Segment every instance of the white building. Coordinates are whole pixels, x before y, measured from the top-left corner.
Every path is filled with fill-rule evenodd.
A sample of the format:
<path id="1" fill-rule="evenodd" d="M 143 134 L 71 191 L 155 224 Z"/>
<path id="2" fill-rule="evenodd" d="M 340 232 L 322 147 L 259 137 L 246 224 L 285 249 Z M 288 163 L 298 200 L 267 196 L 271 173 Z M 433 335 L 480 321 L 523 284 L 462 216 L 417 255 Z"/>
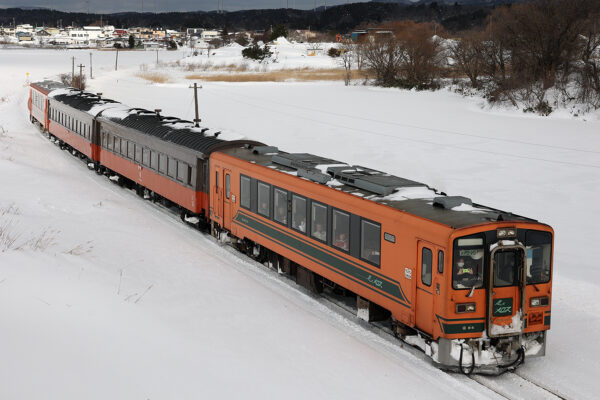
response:
<path id="1" fill-rule="evenodd" d="M 210 40 L 215 39 L 220 37 L 220 32 L 215 30 L 203 30 L 201 34 L 201 39 L 206 40 Z"/>

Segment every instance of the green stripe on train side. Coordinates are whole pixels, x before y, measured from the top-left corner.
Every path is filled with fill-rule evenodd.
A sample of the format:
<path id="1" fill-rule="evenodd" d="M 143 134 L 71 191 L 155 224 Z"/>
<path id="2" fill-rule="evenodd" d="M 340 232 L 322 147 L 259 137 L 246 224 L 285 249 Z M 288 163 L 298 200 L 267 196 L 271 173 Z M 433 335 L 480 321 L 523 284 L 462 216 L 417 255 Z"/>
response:
<path id="1" fill-rule="evenodd" d="M 348 261 L 335 256 L 334 254 L 267 224 L 245 213 L 239 212 L 234 219 L 234 221 L 264 236 L 269 239 L 274 240 L 300 255 L 307 256 L 323 266 L 338 273 L 342 273 L 356 282 L 364 286 L 387 294 L 390 299 L 408 307 L 409 302 L 399 285 L 393 282 L 388 278 L 384 277 L 379 274 L 364 270 Z"/>

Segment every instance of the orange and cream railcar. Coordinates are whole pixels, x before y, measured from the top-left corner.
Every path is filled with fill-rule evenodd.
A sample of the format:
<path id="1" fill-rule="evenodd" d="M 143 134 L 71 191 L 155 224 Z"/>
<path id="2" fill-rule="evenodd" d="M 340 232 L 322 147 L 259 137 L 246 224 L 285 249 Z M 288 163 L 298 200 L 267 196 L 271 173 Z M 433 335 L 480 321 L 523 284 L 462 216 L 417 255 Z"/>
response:
<path id="1" fill-rule="evenodd" d="M 444 368 L 492 372 L 515 367 L 527 356 L 543 355 L 545 351 L 545 332 L 550 326 L 552 228 L 527 218 L 474 204 L 467 198 L 447 196 L 419 183 L 362 167 L 349 165 L 309 154 L 289 154 L 272 147 L 230 148 L 213 153 L 210 160 L 210 216 L 215 232 L 228 231 L 237 245 L 258 254 L 262 251 L 285 271 L 297 275 L 297 282 L 319 292 L 323 286 L 342 287 L 356 294 L 359 315 L 367 319 L 391 316 L 394 332 L 420 347 Z"/>

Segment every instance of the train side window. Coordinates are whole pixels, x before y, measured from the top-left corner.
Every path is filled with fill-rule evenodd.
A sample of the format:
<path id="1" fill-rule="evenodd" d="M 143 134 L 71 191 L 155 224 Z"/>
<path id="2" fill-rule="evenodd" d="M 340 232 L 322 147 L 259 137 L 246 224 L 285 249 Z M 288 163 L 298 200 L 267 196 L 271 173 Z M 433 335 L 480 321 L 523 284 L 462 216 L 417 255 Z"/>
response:
<path id="1" fill-rule="evenodd" d="M 240 178 L 240 204 L 243 208 L 250 209 L 251 207 L 251 178 L 241 175 Z"/>
<path id="2" fill-rule="evenodd" d="M 142 148 L 142 164 L 148 167 L 150 166 L 150 150 L 146 148 Z"/>
<path id="3" fill-rule="evenodd" d="M 127 157 L 128 142 L 126 139 L 122 139 L 121 142 L 121 154 L 126 157 Z"/>
<path id="4" fill-rule="evenodd" d="M 167 159 L 166 155 L 162 154 L 160 154 L 159 157 L 159 172 L 166 174 L 167 170 Z"/>
<path id="5" fill-rule="evenodd" d="M 288 192 L 281 189 L 276 188 L 274 191 L 274 219 L 278 222 L 283 223 L 281 224 L 287 225 L 288 213 Z"/>
<path id="6" fill-rule="evenodd" d="M 150 154 L 150 165 L 152 169 L 157 170 L 158 170 L 158 155 L 155 151 L 151 151 Z"/>
<path id="7" fill-rule="evenodd" d="M 429 248 L 423 247 L 422 252 L 422 258 L 421 277 L 422 283 L 427 286 L 431 286 L 432 280 L 432 261 L 433 256 L 432 252 Z"/>
<path id="8" fill-rule="evenodd" d="M 107 137 L 108 149 L 111 150 L 112 150 L 113 146 L 113 137 L 109 134 L 107 132 Z"/>
<path id="9" fill-rule="evenodd" d="M 108 140 L 107 135 L 104 131 L 102 134 L 102 145 L 105 149 L 108 145 Z"/>
<path id="10" fill-rule="evenodd" d="M 226 195 L 226 199 L 230 199 L 231 191 L 231 185 L 230 178 L 230 174 L 226 174 L 225 177 L 225 183 Z"/>
<path id="11" fill-rule="evenodd" d="M 292 195 L 292 228 L 293 228 L 303 233 L 306 233 L 306 223 L 307 219 L 306 212 L 307 207 L 306 203 L 306 199 L 301 197 L 297 195 Z"/>
<path id="12" fill-rule="evenodd" d="M 440 250 L 438 253 L 438 273 L 442 274 L 444 269 L 444 252 Z"/>
<path id="13" fill-rule="evenodd" d="M 139 163 L 143 162 L 142 161 L 142 148 L 141 146 L 136 144 L 135 147 L 135 161 Z"/>
<path id="14" fill-rule="evenodd" d="M 258 182 L 258 213 L 268 218 L 270 217 L 270 185 L 266 184 L 262 182 Z"/>
<path id="15" fill-rule="evenodd" d="M 311 205 L 311 235 L 312 237 L 325 242 L 327 238 L 327 207 L 324 205 L 313 201 Z"/>
<path id="16" fill-rule="evenodd" d="M 178 161 L 177 172 L 177 179 L 181 181 L 182 182 L 186 182 L 187 180 L 187 175 L 186 177 L 187 171 L 187 167 L 185 163 L 183 162 Z"/>
<path id="17" fill-rule="evenodd" d="M 188 165 L 187 168 L 187 184 L 191 186 L 192 184 L 192 167 Z"/>
<path id="18" fill-rule="evenodd" d="M 361 253 L 360 251 L 361 258 L 379 267 L 381 255 L 380 253 L 381 245 L 381 227 L 379 224 L 365 220 L 361 220 Z"/>
<path id="19" fill-rule="evenodd" d="M 134 160 L 135 158 L 135 145 L 133 142 L 129 141 L 128 140 L 127 153 L 129 159 Z"/>
<path id="20" fill-rule="evenodd" d="M 345 251 L 349 251 L 350 222 L 350 215 L 344 212 L 334 209 L 332 222 L 333 228 L 333 246 Z"/>
<path id="21" fill-rule="evenodd" d="M 113 149 L 115 153 L 119 153 L 120 151 L 120 138 L 116 137 L 114 137 L 114 144 Z"/>
<path id="22" fill-rule="evenodd" d="M 169 158 L 168 161 L 168 166 L 167 175 L 170 177 L 175 178 L 177 173 L 177 163 L 175 159 L 171 158 Z"/>

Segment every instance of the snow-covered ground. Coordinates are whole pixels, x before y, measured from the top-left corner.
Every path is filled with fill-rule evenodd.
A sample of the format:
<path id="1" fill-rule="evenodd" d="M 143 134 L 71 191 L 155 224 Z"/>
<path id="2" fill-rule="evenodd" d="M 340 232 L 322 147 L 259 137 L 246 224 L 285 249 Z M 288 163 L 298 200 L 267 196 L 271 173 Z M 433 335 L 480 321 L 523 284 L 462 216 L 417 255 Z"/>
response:
<path id="1" fill-rule="evenodd" d="M 86 66 L 90 51 L 0 50 L 0 228 L 17 235 L 13 250 L 0 251 L 0 352 L 1 399 L 106 399 L 186 399 L 206 397 L 293 398 L 493 398 L 497 395 L 457 376 L 439 371 L 401 348 L 388 346 L 352 321 L 335 314 L 315 300 L 186 226 L 170 215 L 88 171 L 85 165 L 45 140 L 28 122 L 26 106 L 26 72 L 32 82 L 71 70 L 71 55 Z M 546 358 L 526 361 L 519 372 L 571 399 L 597 398 L 600 349 L 596 344 L 600 325 L 598 226 L 600 219 L 600 114 L 574 118 L 566 113 L 543 118 L 512 110 L 490 109 L 478 98 L 464 98 L 449 92 L 414 92 L 359 86 L 344 87 L 342 83 L 203 83 L 199 94 L 202 123 L 230 138 L 248 137 L 293 151 L 315 153 L 350 163 L 364 165 L 429 184 L 448 193 L 470 196 L 474 201 L 533 217 L 552 225 L 556 231 L 553 313 Z M 156 52 L 120 52 L 118 73 L 114 71 L 114 52 L 94 52 L 94 76 L 89 89 L 133 106 L 163 109 L 163 113 L 193 119 L 193 94 L 186 81 L 154 86 L 135 76 L 140 64 L 154 64 Z M 160 52 L 162 61 L 175 61 L 186 52 Z"/>

